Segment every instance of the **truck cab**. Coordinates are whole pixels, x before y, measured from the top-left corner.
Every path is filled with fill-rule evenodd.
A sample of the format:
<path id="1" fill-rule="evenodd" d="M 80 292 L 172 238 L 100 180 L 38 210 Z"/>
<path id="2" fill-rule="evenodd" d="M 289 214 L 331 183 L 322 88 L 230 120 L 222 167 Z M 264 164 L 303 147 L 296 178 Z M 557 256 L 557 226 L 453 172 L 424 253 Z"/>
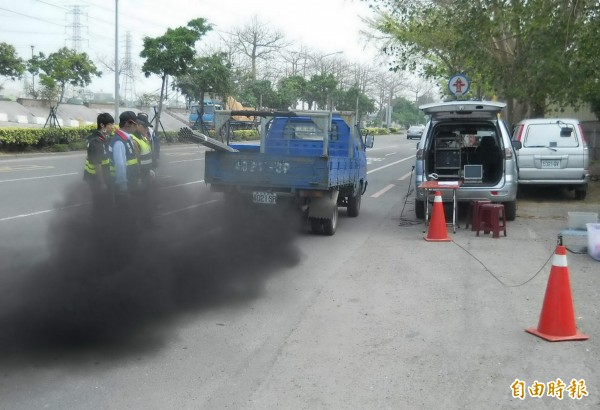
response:
<path id="1" fill-rule="evenodd" d="M 204 100 L 204 104 L 203 107 L 198 103 L 191 105 L 190 110 L 189 119 L 189 125 L 191 129 L 195 129 L 202 130 L 202 129 L 213 130 L 215 129 L 215 112 L 223 109 L 222 105 L 220 102 L 212 100 Z M 199 119 L 199 115 L 203 108 L 202 125 Z"/>

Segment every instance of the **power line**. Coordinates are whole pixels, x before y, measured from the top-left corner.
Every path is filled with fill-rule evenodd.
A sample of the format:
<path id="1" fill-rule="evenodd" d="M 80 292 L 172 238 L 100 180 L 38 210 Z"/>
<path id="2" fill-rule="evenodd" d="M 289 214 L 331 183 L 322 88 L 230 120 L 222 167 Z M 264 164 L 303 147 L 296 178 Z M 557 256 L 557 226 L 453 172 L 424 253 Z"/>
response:
<path id="1" fill-rule="evenodd" d="M 56 23 L 52 21 L 44 19 L 29 15 L 15 11 L 0 7 L 0 10 L 6 11 L 12 13 L 25 17 L 44 22 L 50 24 L 62 27 L 64 27 L 62 24 Z"/>

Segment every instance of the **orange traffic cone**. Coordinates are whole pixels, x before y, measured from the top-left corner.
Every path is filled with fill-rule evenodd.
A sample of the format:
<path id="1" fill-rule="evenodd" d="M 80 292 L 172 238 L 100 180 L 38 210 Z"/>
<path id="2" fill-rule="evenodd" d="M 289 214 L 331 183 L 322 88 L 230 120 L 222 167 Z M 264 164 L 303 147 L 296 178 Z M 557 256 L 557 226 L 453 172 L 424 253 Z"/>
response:
<path id="1" fill-rule="evenodd" d="M 432 215 L 430 220 L 428 233 L 424 240 L 431 241 L 441 242 L 452 241 L 448 236 L 446 224 L 445 217 L 444 209 L 440 191 L 435 191 L 435 196 L 433 205 L 432 210 Z"/>
<path id="2" fill-rule="evenodd" d="M 588 336 L 577 332 L 569 278 L 569 271 L 567 266 L 566 247 L 559 244 L 555 251 L 551 270 L 547 286 L 542 309 L 537 329 L 529 328 L 525 331 L 549 341 L 586 340 Z"/>

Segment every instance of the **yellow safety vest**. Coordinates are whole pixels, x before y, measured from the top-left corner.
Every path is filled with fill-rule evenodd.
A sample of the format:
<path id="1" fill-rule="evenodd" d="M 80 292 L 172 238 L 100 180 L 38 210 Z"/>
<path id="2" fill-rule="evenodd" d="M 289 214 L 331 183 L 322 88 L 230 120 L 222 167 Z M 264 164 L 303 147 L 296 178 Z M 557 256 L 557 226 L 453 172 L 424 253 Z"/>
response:
<path id="1" fill-rule="evenodd" d="M 133 140 L 138 144 L 140 151 L 138 154 L 139 156 L 139 163 L 142 168 L 146 169 L 151 167 L 152 163 L 152 150 L 151 145 L 144 139 L 146 138 L 141 138 L 133 134 L 132 135 Z"/>

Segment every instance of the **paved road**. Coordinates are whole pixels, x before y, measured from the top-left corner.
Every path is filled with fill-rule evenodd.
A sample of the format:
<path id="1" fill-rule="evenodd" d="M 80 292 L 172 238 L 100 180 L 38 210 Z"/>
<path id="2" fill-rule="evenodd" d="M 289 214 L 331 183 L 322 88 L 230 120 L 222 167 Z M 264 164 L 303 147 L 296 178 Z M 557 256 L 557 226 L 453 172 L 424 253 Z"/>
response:
<path id="1" fill-rule="evenodd" d="M 460 228 L 450 243 L 430 243 L 423 240 L 423 226 L 415 221 L 412 201 L 405 201 L 416 142 L 392 136 L 377 138 L 375 149 L 369 151 L 370 184 L 358 219 L 341 216 L 335 237 L 311 236 L 287 215 L 230 215 L 219 195 L 209 193 L 202 181 L 203 159 L 195 146 L 174 147 L 163 152 L 157 225 L 145 238 L 106 241 L 102 263 L 90 263 L 104 234 L 85 223 L 90 210 L 85 187 L 80 185 L 82 155 L 46 156 L 0 162 L 0 331 L 0 409 L 130 409 L 203 408 L 369 409 L 598 408 L 600 379 L 598 371 L 599 329 L 598 264 L 585 255 L 568 254 L 573 297 L 579 328 L 591 337 L 587 342 L 548 343 L 523 331 L 537 325 L 558 230 L 566 223 L 553 213 L 528 217 L 540 203 L 528 199 L 508 227 L 508 238 L 477 237 L 471 232 Z M 572 379 L 584 380 L 589 396 L 580 399 L 545 397 L 512 398 L 510 385 L 515 381 L 549 383 L 559 378 L 568 384 Z"/>

